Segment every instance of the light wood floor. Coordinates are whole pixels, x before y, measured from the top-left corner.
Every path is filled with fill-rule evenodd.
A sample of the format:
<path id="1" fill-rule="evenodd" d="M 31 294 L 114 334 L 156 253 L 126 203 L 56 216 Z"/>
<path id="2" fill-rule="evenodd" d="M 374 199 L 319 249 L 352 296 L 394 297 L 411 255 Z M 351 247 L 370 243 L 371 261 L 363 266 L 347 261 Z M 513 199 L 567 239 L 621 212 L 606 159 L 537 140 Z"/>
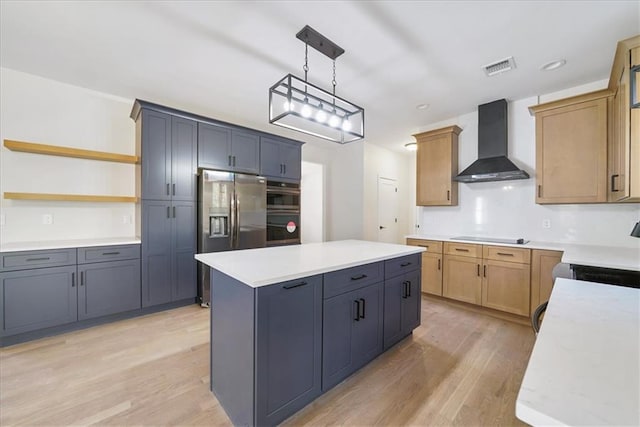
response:
<path id="1" fill-rule="evenodd" d="M 208 311 L 195 305 L 0 349 L 0 426 L 18 425 L 232 425 L 209 389 Z M 520 425 L 514 414 L 516 397 L 535 337 L 530 328 L 465 310 L 442 301 L 423 298 L 422 325 L 408 338 L 286 421 L 286 425 L 460 425 L 469 426 L 492 425 Z"/>

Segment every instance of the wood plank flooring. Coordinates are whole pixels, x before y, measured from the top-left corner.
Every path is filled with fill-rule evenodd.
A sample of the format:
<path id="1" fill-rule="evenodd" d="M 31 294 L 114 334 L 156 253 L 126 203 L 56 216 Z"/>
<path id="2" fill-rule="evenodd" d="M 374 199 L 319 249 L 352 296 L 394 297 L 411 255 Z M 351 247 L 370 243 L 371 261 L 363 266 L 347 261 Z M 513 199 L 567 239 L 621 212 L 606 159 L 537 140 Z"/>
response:
<path id="1" fill-rule="evenodd" d="M 71 425 L 172 425 L 232 425 L 209 388 L 209 311 L 194 305 L 0 349 L 0 425 L 62 426 Z M 533 332 L 528 327 L 469 311 L 440 300 L 423 297 L 422 324 L 406 339 L 286 421 L 285 425 L 329 425 L 440 426 L 523 425 L 515 416 L 515 400 L 534 341 Z"/>

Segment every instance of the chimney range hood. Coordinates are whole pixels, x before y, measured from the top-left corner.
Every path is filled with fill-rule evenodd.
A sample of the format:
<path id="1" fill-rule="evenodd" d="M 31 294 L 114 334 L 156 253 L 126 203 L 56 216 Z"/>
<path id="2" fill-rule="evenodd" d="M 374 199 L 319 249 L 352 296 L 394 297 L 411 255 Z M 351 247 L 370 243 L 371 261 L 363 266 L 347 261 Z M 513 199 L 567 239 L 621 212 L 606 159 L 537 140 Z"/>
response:
<path id="1" fill-rule="evenodd" d="M 508 133 L 507 120 L 507 102 L 504 98 L 487 104 L 483 104 L 478 107 L 478 159 L 454 178 L 455 181 L 468 183 L 492 181 L 500 181 L 522 179 L 529 179 L 528 173 L 520 169 L 507 158 L 507 137 Z"/>

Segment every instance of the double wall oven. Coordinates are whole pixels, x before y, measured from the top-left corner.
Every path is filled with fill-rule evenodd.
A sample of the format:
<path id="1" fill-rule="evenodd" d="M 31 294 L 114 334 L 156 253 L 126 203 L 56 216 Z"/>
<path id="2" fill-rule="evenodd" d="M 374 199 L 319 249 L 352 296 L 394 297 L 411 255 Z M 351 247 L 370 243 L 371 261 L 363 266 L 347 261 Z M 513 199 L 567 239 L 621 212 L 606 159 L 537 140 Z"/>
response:
<path id="1" fill-rule="evenodd" d="M 300 188 L 299 184 L 275 181 L 267 181 L 267 237 L 266 242 L 267 246 L 276 246 L 300 243 Z"/>

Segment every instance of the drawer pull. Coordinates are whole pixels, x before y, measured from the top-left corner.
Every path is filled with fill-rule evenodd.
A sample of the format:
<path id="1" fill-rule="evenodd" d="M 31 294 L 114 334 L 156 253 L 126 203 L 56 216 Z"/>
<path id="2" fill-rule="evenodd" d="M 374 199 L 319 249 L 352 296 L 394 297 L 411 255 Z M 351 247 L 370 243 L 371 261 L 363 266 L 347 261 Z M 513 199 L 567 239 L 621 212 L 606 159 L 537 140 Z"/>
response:
<path id="1" fill-rule="evenodd" d="M 497 255 L 505 256 L 509 256 L 513 257 L 515 255 L 511 253 L 506 253 L 498 252 Z"/>
<path id="2" fill-rule="evenodd" d="M 411 265 L 413 263 L 409 262 L 404 262 L 406 263 L 403 263 L 399 266 L 404 267 Z"/>
<path id="3" fill-rule="evenodd" d="M 367 277 L 367 275 L 363 274 L 360 275 L 351 277 L 352 282 L 353 281 L 360 280 Z"/>
<path id="4" fill-rule="evenodd" d="M 286 289 L 291 289 L 307 285 L 307 282 L 301 282 L 297 284 L 284 285 L 283 288 Z"/>
<path id="5" fill-rule="evenodd" d="M 29 258 L 25 260 L 28 262 L 37 261 L 41 261 L 50 260 L 50 257 L 42 257 L 38 258 Z"/>
<path id="6" fill-rule="evenodd" d="M 455 251 L 464 252 L 469 252 L 469 250 L 467 249 L 455 248 Z"/>
<path id="7" fill-rule="evenodd" d="M 118 255 L 121 253 L 118 251 L 114 252 L 105 252 L 101 254 L 103 255 Z"/>

